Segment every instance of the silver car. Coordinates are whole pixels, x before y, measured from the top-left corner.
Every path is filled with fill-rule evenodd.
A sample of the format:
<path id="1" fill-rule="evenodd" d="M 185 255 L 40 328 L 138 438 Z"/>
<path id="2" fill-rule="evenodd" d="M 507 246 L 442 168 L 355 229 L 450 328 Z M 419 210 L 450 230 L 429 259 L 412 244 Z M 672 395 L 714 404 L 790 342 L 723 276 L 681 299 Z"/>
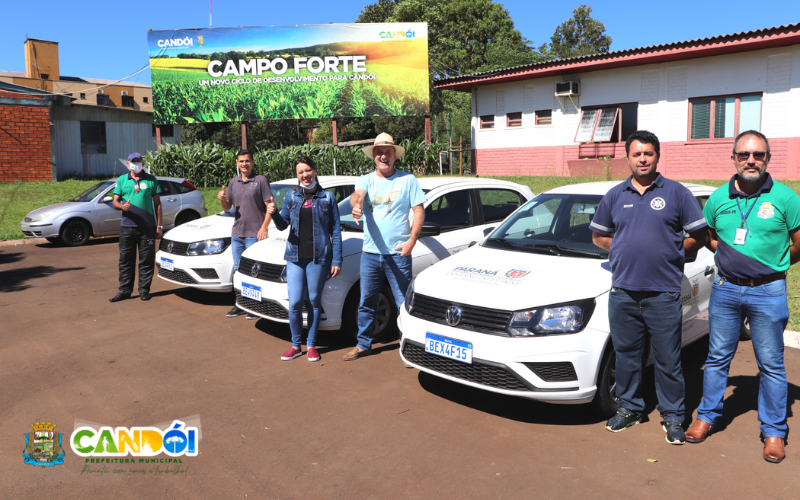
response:
<path id="1" fill-rule="evenodd" d="M 43 237 L 54 243 L 59 242 L 69 246 L 77 246 L 85 244 L 91 236 L 106 236 L 119 234 L 122 212 L 112 207 L 113 193 L 117 178 L 97 183 L 71 200 L 37 209 L 29 213 L 21 223 L 21 230 L 26 237 L 33 238 Z M 165 231 L 171 228 L 207 215 L 207 211 L 202 193 L 186 179 L 166 177 L 157 177 L 161 188 L 162 222 Z"/>

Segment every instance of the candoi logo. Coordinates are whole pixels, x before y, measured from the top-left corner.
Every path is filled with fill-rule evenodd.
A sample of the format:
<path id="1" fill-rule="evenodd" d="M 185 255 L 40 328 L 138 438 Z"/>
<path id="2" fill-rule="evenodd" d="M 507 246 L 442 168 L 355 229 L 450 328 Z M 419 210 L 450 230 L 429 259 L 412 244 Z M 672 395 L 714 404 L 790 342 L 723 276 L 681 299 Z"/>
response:
<path id="1" fill-rule="evenodd" d="M 171 457 L 183 456 L 198 456 L 198 429 L 194 427 L 187 427 L 183 421 L 175 420 L 166 431 L 153 427 L 137 427 L 129 428 L 119 427 L 115 429 L 108 427 L 102 427 L 97 431 L 87 426 L 78 427 L 73 431 L 70 441 L 71 448 L 76 455 L 83 457 L 117 457 L 129 455 L 136 457 L 151 457 L 163 452 Z"/>
<path id="2" fill-rule="evenodd" d="M 188 36 L 184 38 L 166 39 L 158 40 L 157 45 L 162 48 L 171 47 L 185 47 L 194 46 L 193 39 Z"/>
<path id="3" fill-rule="evenodd" d="M 380 32 L 380 38 L 383 39 L 406 38 L 415 38 L 415 32 L 410 30 L 404 31 L 406 32 L 400 31 L 384 31 Z"/>

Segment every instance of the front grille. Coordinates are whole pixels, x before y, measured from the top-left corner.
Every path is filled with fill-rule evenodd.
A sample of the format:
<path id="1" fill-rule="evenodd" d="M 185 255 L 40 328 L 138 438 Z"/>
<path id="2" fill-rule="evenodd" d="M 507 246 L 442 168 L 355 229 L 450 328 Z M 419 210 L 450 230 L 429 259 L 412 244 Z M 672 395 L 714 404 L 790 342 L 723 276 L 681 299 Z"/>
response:
<path id="1" fill-rule="evenodd" d="M 453 305 L 460 306 L 462 313 L 462 321 L 455 327 L 464 329 L 500 335 L 509 336 L 506 330 L 512 312 L 454 303 L 415 293 L 410 315 L 441 324 L 446 324 L 445 315 L 448 308 Z"/>
<path id="2" fill-rule="evenodd" d="M 211 268 L 206 269 L 204 268 L 202 269 L 192 269 L 193 273 L 194 272 L 203 279 L 209 280 L 214 279 L 220 279 L 215 269 Z"/>
<path id="3" fill-rule="evenodd" d="M 242 296 L 240 290 L 235 290 L 236 300 L 236 305 L 246 309 L 271 318 L 285 320 L 289 320 L 289 311 L 281 305 L 275 302 L 267 300 L 258 301 Z M 304 302 L 302 309 L 302 313 L 307 314 L 307 306 Z M 321 319 L 324 319 L 324 312 L 320 306 Z"/>
<path id="4" fill-rule="evenodd" d="M 535 387 L 531 386 L 520 379 L 504 365 L 473 359 L 473 364 L 467 364 L 425 352 L 424 348 L 418 343 L 406 340 L 403 349 L 403 356 L 410 361 L 420 366 L 443 374 L 490 387 L 507 390 L 524 391 L 536 391 Z"/>
<path id="5" fill-rule="evenodd" d="M 189 275 L 184 271 L 176 268 L 173 272 L 165 269 L 159 265 L 158 275 L 169 280 L 185 284 L 197 284 L 197 281 Z"/>
<path id="6" fill-rule="evenodd" d="M 280 282 L 280 276 L 284 270 L 285 266 L 256 261 L 248 258 L 242 257 L 239 263 L 238 270 L 245 275 L 271 282 Z M 257 262 L 259 265 L 259 271 L 256 277 L 252 275 L 252 268 Z"/>
<path id="7" fill-rule="evenodd" d="M 187 250 L 190 243 L 185 243 L 177 242 L 165 239 L 162 238 L 159 248 L 161 251 L 177 255 L 187 255 Z M 168 247 L 171 242 L 173 246 L 172 251 L 168 251 Z"/>
<path id="8" fill-rule="evenodd" d="M 572 362 L 554 362 L 550 363 L 544 362 L 524 362 L 524 364 L 543 380 L 549 382 L 556 382 L 577 381 L 578 379 Z"/>

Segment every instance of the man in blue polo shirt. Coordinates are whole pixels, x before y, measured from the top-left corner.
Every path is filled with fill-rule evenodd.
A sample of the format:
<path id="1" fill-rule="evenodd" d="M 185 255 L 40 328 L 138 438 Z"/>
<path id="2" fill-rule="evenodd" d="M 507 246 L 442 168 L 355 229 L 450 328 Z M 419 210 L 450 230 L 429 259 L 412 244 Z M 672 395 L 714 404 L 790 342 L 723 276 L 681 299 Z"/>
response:
<path id="1" fill-rule="evenodd" d="M 704 371 L 703 399 L 698 409 L 698 418 L 686 433 L 687 442 L 696 443 L 704 441 L 713 429 L 722 412 L 730 364 L 737 348 L 741 326 L 745 315 L 749 320 L 753 346 L 759 371 L 758 417 L 761 422 L 761 434 L 764 441 L 763 458 L 777 464 L 785 457 L 784 440 L 788 431 L 787 420 L 787 379 L 784 362 L 784 346 L 783 335 L 789 316 L 787 300 L 786 271 L 800 259 L 800 199 L 792 189 L 772 179 L 766 169 L 771 156 L 767 137 L 757 131 L 750 130 L 740 133 L 734 143 L 732 159 L 737 172 L 728 183 L 714 191 L 703 210 L 710 228 L 709 248 L 714 251 L 718 274 L 712 287 L 709 305 L 709 352 Z"/>
<path id="2" fill-rule="evenodd" d="M 618 413 L 608 421 L 606 428 L 615 433 L 640 422 L 644 407 L 641 384 L 646 336 L 650 337 L 655 363 L 656 392 L 667 443 L 682 444 L 686 441 L 683 429 L 685 387 L 680 359 L 681 349 L 682 315 L 680 292 L 686 252 L 693 252 L 702 247 L 707 238 L 707 225 L 698 203 L 686 187 L 661 175 L 656 171 L 661 149 L 658 138 L 647 130 L 635 131 L 626 141 L 626 150 L 632 174 L 627 181 L 611 189 L 603 198 L 590 225 L 595 245 L 608 251 L 612 272 L 612 287 L 609 297 L 609 316 L 610 332 L 616 355 L 616 395 L 619 399 Z M 684 230 L 690 236 L 684 239 Z"/>

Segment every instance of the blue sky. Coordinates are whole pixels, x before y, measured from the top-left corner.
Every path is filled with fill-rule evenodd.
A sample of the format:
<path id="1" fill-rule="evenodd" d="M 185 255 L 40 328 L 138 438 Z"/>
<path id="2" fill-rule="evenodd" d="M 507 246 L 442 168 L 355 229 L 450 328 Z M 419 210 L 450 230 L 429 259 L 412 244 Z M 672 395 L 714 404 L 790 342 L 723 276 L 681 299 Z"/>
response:
<path id="1" fill-rule="evenodd" d="M 208 0 L 178 0 L 170 2 L 149 0 L 120 4 L 88 0 L 67 8 L 63 2 L 43 0 L 36 4 L 37 16 L 32 16 L 29 3 L 4 0 L 2 7 L 2 28 L 0 32 L 0 70 L 24 71 L 23 43 L 27 37 L 59 41 L 61 74 L 65 75 L 116 80 L 135 72 L 148 64 L 147 30 L 208 27 Z M 605 23 L 607 33 L 613 40 L 611 51 L 712 36 L 800 22 L 800 0 L 769 1 L 764 3 L 740 0 L 717 1 L 627 2 L 582 0 L 593 7 L 593 17 Z M 366 0 L 307 0 L 303 2 L 247 2 L 227 0 L 214 0 L 214 27 L 338 23 L 352 23 L 366 4 Z M 571 11 L 581 2 L 534 2 L 530 0 L 509 0 L 501 3 L 508 9 L 517 29 L 537 46 L 548 41 L 557 26 L 571 16 Z M 149 71 L 145 71 L 130 80 L 150 83 Z"/>

